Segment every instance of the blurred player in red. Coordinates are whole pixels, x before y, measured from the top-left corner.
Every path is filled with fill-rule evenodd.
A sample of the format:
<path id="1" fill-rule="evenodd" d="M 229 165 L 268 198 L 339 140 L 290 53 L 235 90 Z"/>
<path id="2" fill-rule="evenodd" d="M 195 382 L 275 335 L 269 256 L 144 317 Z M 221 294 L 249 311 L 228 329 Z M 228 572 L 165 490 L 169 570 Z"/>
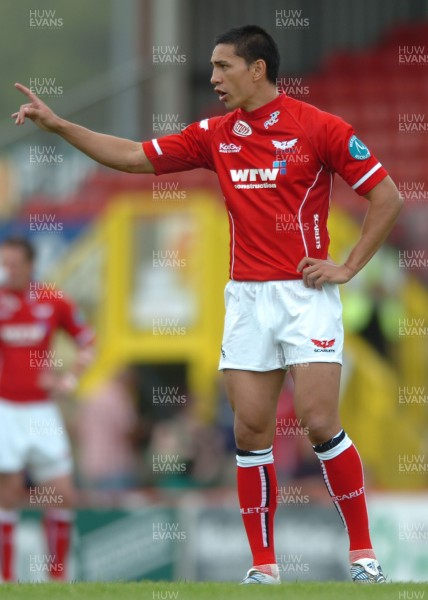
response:
<path id="1" fill-rule="evenodd" d="M 338 284 L 345 284 L 364 267 L 389 234 L 402 205 L 397 189 L 386 171 L 346 121 L 276 91 L 279 62 L 278 48 L 271 36 L 258 26 L 243 26 L 217 37 L 211 60 L 213 89 L 229 112 L 225 116 L 215 117 L 191 124 L 179 134 L 141 143 L 100 134 L 61 119 L 23 85 L 15 86 L 29 98 L 12 117 L 19 126 L 28 118 L 42 129 L 56 133 L 100 163 L 125 172 L 162 174 L 202 167 L 218 173 L 230 224 L 230 280 L 225 289 L 226 317 L 219 369 L 224 370 L 227 393 L 234 411 L 238 470 L 238 492 L 242 515 L 253 557 L 253 565 L 242 583 L 279 584 L 279 571 L 275 556 L 273 523 L 276 506 L 276 480 L 272 447 L 275 429 L 277 401 L 286 370 L 290 371 L 295 383 L 295 412 L 321 463 L 325 482 L 350 537 L 349 559 L 352 579 L 359 583 L 380 583 L 385 581 L 370 539 L 361 460 L 355 446 L 343 430 L 338 411 L 343 332 Z M 332 185 L 336 172 L 360 195 L 368 199 L 368 208 L 360 238 L 343 264 L 336 265 L 328 256 L 329 239 L 327 225 Z"/>
<path id="2" fill-rule="evenodd" d="M 51 579 L 66 580 L 66 565 L 70 544 L 75 496 L 72 474 L 72 460 L 68 438 L 60 412 L 53 400 L 57 394 L 63 394 L 75 389 L 77 378 L 90 361 L 94 336 L 73 305 L 60 291 L 32 281 L 34 250 L 31 244 L 23 238 L 9 238 L 0 245 L 1 264 L 5 280 L 0 290 L 0 550 L 2 581 L 14 581 L 14 532 L 17 519 L 17 511 L 23 498 L 24 469 L 31 477 L 30 506 L 46 509 L 44 521 L 49 559 L 49 574 Z M 62 375 L 55 375 L 52 368 L 58 363 L 52 350 L 53 337 L 57 330 L 65 330 L 76 342 L 78 350 L 74 369 Z M 37 565 L 40 572 L 44 565 Z"/>

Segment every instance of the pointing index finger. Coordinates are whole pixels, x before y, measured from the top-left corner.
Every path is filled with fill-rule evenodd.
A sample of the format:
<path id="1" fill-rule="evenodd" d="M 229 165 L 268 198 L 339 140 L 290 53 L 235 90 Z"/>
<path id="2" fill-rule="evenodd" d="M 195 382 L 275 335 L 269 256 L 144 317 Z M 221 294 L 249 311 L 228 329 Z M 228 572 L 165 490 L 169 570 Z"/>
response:
<path id="1" fill-rule="evenodd" d="M 24 94 L 32 101 L 33 101 L 37 100 L 37 96 L 28 88 L 22 84 L 18 83 L 15 83 L 15 88 L 17 89 Z"/>

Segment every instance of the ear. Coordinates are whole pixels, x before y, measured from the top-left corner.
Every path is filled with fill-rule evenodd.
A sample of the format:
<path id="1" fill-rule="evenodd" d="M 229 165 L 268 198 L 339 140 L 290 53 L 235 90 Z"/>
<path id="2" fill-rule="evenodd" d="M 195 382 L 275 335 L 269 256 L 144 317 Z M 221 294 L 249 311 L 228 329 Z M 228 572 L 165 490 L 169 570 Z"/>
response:
<path id="1" fill-rule="evenodd" d="M 265 77 L 266 75 L 266 64 L 264 60 L 263 59 L 259 59 L 255 61 L 254 61 L 251 66 L 253 73 L 253 82 L 255 82 L 259 81 Z"/>

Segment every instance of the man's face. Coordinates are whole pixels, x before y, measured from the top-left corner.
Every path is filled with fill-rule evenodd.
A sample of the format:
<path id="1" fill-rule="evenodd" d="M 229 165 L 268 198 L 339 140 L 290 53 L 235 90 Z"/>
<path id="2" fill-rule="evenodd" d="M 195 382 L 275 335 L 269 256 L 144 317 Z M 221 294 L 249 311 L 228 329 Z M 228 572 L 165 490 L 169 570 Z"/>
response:
<path id="1" fill-rule="evenodd" d="M 6 278 L 5 283 L 8 288 L 16 290 L 25 290 L 31 281 L 32 271 L 32 263 L 27 257 L 24 249 L 20 247 L 9 246 L 2 246 L 0 252 L 2 270 L 4 271 Z"/>
<path id="2" fill-rule="evenodd" d="M 236 55 L 234 45 L 230 44 L 218 44 L 214 49 L 212 54 L 211 63 L 213 67 L 213 72 L 210 80 L 219 96 L 220 101 L 223 102 L 228 110 L 233 110 L 240 107 L 245 109 L 247 103 L 254 92 L 254 85 L 253 76 L 254 72 L 253 65 L 249 66 L 243 58 Z"/>

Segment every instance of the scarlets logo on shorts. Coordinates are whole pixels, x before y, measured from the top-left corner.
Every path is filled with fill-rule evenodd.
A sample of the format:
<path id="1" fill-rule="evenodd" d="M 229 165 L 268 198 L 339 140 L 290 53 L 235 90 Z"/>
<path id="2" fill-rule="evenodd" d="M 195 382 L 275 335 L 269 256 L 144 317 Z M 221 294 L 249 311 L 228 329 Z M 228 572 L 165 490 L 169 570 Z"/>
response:
<path id="1" fill-rule="evenodd" d="M 315 347 L 314 350 L 316 352 L 335 352 L 335 350 L 331 347 L 333 346 L 335 342 L 335 338 L 334 338 L 330 340 L 321 340 L 311 339 L 311 340 Z"/>

